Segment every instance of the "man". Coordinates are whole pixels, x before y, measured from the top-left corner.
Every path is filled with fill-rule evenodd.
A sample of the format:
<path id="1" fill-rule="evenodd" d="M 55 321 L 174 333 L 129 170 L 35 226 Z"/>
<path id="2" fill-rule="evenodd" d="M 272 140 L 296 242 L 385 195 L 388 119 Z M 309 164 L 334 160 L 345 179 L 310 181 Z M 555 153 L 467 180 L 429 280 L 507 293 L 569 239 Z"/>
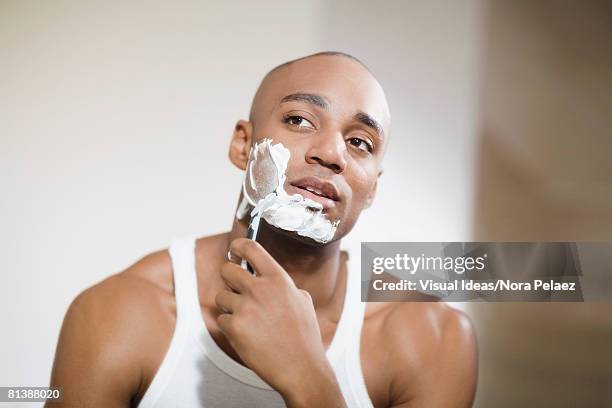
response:
<path id="1" fill-rule="evenodd" d="M 323 244 L 262 222 L 256 242 L 245 239 L 249 218 L 234 219 L 230 233 L 179 242 L 168 250 L 154 253 L 81 293 L 70 306 L 62 328 L 50 385 L 64 388 L 64 406 L 199 406 L 380 407 L 468 407 L 473 402 L 477 370 L 476 345 L 471 323 L 465 315 L 440 303 L 359 303 L 356 282 L 360 277 L 347 268 L 347 254 L 340 250 L 340 240 L 351 230 L 362 210 L 372 203 L 389 137 L 390 117 L 384 92 L 369 70 L 353 57 L 339 53 L 320 53 L 278 66 L 264 78 L 254 98 L 249 120 L 236 122 L 228 155 L 233 164 L 245 170 L 251 146 L 267 137 L 291 150 L 285 187 L 289 194 L 298 193 L 322 204 L 327 219 L 340 221 L 332 241 Z M 239 259 L 246 259 L 256 272 L 255 277 L 241 268 Z"/>

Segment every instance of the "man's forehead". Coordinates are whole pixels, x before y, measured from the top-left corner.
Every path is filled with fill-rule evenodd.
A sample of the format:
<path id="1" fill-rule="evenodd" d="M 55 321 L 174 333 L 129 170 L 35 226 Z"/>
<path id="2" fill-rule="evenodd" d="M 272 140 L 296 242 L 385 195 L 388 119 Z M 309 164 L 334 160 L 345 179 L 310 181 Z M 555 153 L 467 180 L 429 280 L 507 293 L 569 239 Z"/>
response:
<path id="1" fill-rule="evenodd" d="M 288 96 L 298 94 L 318 95 L 329 105 L 329 110 L 336 113 L 342 113 L 353 114 L 358 111 L 364 112 L 376 118 L 387 129 L 389 125 L 389 113 L 385 95 L 380 85 L 368 70 L 356 61 L 343 57 L 320 56 L 297 61 L 279 68 L 271 73 L 265 78 L 260 87 L 261 98 L 253 102 L 266 104 L 266 110 L 274 110 Z"/>

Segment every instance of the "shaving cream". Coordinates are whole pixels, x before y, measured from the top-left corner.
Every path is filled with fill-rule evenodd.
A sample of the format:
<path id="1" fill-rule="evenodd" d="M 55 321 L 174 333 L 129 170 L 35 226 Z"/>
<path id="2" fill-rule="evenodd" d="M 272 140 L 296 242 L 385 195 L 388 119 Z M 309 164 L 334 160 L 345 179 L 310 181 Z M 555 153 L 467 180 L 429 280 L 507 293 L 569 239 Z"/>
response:
<path id="1" fill-rule="evenodd" d="M 253 208 L 250 214 L 252 218 L 259 214 L 270 224 L 281 229 L 295 232 L 299 235 L 310 238 L 321 243 L 328 243 L 334 236 L 339 220 L 332 222 L 322 213 L 323 207 L 320 203 L 304 197 L 298 193 L 290 195 L 284 190 L 285 174 L 290 156 L 290 151 L 280 143 L 272 144 L 272 140 L 267 138 L 252 146 L 243 185 L 243 197 L 236 214 L 236 219 L 242 219 L 248 212 L 249 208 Z M 264 180 L 256 178 L 254 169 L 258 165 L 269 166 L 271 163 L 275 167 L 276 185 L 269 185 L 270 179 L 274 179 L 274 175 L 268 175 Z M 263 197 L 259 197 L 265 191 L 269 192 Z"/>

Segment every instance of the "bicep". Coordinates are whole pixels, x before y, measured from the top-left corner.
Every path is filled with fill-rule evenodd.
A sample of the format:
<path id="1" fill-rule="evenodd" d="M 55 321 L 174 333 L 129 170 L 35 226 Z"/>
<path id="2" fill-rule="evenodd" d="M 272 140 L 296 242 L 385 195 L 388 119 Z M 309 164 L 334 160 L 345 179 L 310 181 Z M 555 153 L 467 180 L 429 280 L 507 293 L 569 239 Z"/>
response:
<path id="1" fill-rule="evenodd" d="M 463 408 L 472 407 L 475 395 L 478 371 L 477 347 L 475 333 L 470 319 L 462 313 L 454 312 L 444 324 L 440 343 L 435 351 L 435 357 L 428 366 L 418 373 L 418 381 L 411 380 L 412 385 L 419 388 L 410 401 L 404 401 L 392 406 L 398 408 L 418 408 L 422 407 Z"/>
<path id="2" fill-rule="evenodd" d="M 103 314 L 104 300 L 95 294 L 85 291 L 74 300 L 66 313 L 59 337 L 51 377 L 51 387 L 61 387 L 63 394 L 62 404 L 52 404 L 53 407 L 98 407 L 128 407 L 135 377 L 128 365 L 121 361 L 123 352 L 118 344 L 112 344 L 115 336 L 111 333 L 113 324 L 112 320 Z"/>

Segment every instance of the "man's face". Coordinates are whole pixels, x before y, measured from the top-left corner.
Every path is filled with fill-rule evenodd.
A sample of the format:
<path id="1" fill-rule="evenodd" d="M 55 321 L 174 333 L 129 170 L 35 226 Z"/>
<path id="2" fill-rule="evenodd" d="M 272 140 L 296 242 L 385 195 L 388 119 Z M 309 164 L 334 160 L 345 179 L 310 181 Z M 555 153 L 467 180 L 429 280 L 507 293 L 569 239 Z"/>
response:
<path id="1" fill-rule="evenodd" d="M 284 187 L 288 194 L 298 193 L 322 204 L 324 208 L 323 212 L 330 221 L 341 220 L 333 240 L 341 238 L 351 230 L 363 209 L 368 207 L 375 195 L 377 179 L 381 172 L 381 162 L 387 143 L 390 119 L 386 99 L 381 87 L 368 71 L 358 63 L 345 57 L 329 56 L 319 56 L 299 61 L 275 71 L 266 79 L 254 101 L 252 145 L 265 138 L 271 138 L 274 143 L 280 142 L 291 151 L 291 156 L 286 173 L 287 179 Z"/>

